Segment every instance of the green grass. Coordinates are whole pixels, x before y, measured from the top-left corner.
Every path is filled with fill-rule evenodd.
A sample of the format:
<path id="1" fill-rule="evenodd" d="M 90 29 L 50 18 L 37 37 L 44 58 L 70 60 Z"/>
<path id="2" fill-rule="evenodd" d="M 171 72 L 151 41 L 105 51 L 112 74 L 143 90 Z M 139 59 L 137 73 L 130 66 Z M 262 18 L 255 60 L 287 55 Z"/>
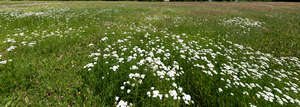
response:
<path id="1" fill-rule="evenodd" d="M 190 96 L 194 103 L 189 102 L 191 106 L 249 106 L 249 103 L 259 106 L 299 106 L 296 102 L 292 102 L 282 95 L 287 95 L 294 99 L 300 100 L 299 92 L 300 66 L 300 29 L 300 3 L 265 3 L 253 2 L 229 3 L 225 2 L 219 3 L 209 3 L 205 2 L 195 3 L 110 2 L 10 2 L 2 1 L 0 5 L 0 56 L 0 61 L 9 60 L 6 64 L 0 64 L 0 106 L 70 106 L 115 106 L 120 102 L 115 100 L 116 95 L 122 100 L 131 103 L 135 106 L 187 106 L 183 100 L 175 100 L 170 96 L 169 91 L 176 90 L 181 99 L 184 94 L 179 91 L 178 87 L 182 88 L 184 93 Z M 174 71 L 179 75 L 172 80 L 165 80 L 170 77 L 166 75 L 162 78 L 156 75 L 161 71 L 170 72 L 162 68 L 152 68 L 156 65 L 176 68 L 175 60 L 181 68 Z M 279 103 L 276 97 L 270 102 L 255 94 L 266 91 L 288 100 L 283 105 Z M 151 87 L 163 94 L 168 94 L 168 98 L 158 98 L 148 97 L 147 92 L 152 92 Z M 239 83 L 255 83 L 262 87 L 247 88 L 233 83 L 236 77 L 240 78 Z M 129 78 L 129 73 L 138 73 L 146 75 L 141 85 L 138 81 Z M 162 65 L 149 61 L 142 65 L 137 64 L 146 57 L 161 58 Z M 249 22 L 234 22 L 228 23 L 224 22 L 238 17 Z M 98 60 L 94 61 L 93 57 L 88 57 L 92 53 L 99 53 Z M 137 58 L 127 62 L 128 56 L 133 56 L 137 53 Z M 125 81 L 135 82 L 135 86 L 124 85 Z M 96 62 L 90 70 L 83 66 Z M 136 46 L 143 50 L 142 54 L 134 51 Z M 136 64 L 140 68 L 134 71 L 129 68 Z M 120 67 L 115 71 L 109 68 L 117 65 Z M 17 42 L 5 42 L 7 38 L 13 39 Z M 11 51 L 6 50 L 11 46 L 18 46 Z M 227 79 L 231 81 L 231 87 L 226 88 L 228 84 Z M 260 26 L 246 24 L 252 24 L 257 21 Z M 236 44 L 251 48 L 240 48 Z M 226 64 L 233 68 L 226 70 Z M 119 57 L 110 56 L 115 52 Z M 279 93 L 275 88 L 280 89 L 283 93 Z M 192 59 L 196 54 L 200 58 Z M 122 56 L 124 62 L 118 62 Z M 165 50 L 161 54 L 158 49 Z M 203 67 L 197 67 L 196 64 L 203 65 Z M 177 88 L 173 87 L 173 83 L 177 84 Z M 119 88 L 125 86 L 125 91 Z M 171 53 L 169 58 L 164 56 Z M 108 40 L 101 40 L 107 36 Z M 152 50 L 154 56 L 149 55 Z M 269 92 L 265 86 L 271 88 Z M 254 68 L 258 73 L 252 72 Z M 220 87 L 223 92 L 218 92 Z M 293 87 L 298 92 L 293 92 Z M 211 63 L 215 67 L 209 67 Z M 268 52 L 271 56 L 264 54 Z M 30 47 L 29 43 L 34 43 Z M 131 92 L 127 93 L 128 88 Z M 117 42 L 121 40 L 126 42 Z M 185 72 L 180 74 L 181 70 Z"/>

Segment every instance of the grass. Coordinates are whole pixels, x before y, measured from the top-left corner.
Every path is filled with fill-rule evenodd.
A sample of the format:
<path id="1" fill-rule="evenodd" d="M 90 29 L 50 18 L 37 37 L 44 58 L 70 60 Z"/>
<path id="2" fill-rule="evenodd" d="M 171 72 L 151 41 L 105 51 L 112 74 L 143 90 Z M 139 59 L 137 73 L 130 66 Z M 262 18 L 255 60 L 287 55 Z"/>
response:
<path id="1" fill-rule="evenodd" d="M 135 106 L 249 106 L 253 105 L 260 106 L 299 106 L 299 99 L 300 47 L 300 19 L 300 3 L 281 3 L 247 2 L 231 3 L 227 2 L 215 3 L 201 2 L 197 3 L 123 2 L 10 2 L 4 1 L 0 3 L 0 7 L 7 7 L 0 9 L 0 61 L 8 61 L 4 64 L 0 64 L 0 106 L 38 106 L 42 105 L 49 106 L 116 106 L 126 102 Z M 17 46 L 9 52 L 8 50 L 11 46 Z M 137 69 L 132 68 L 137 65 Z"/>

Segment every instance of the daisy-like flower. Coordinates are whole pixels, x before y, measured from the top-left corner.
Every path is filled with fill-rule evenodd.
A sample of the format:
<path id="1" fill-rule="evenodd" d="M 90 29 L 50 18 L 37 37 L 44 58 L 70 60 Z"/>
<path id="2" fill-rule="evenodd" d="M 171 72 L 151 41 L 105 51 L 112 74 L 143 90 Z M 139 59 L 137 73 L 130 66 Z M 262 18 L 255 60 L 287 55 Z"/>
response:
<path id="1" fill-rule="evenodd" d="M 129 107 L 128 102 L 126 101 L 120 100 L 117 105 L 117 107 Z"/>
<path id="2" fill-rule="evenodd" d="M 7 50 L 7 51 L 11 51 L 15 49 L 16 48 L 18 47 L 16 46 L 10 46 Z"/>
<path id="3" fill-rule="evenodd" d="M 7 64 L 7 60 L 3 60 L 5 61 L 0 61 L 0 64 Z"/>
<path id="4" fill-rule="evenodd" d="M 134 65 L 129 69 L 133 70 L 137 70 L 138 68 L 138 67 Z"/>
<path id="5" fill-rule="evenodd" d="M 130 93 L 132 91 L 129 89 L 128 88 L 127 93 Z"/>
<path id="6" fill-rule="evenodd" d="M 123 86 L 121 86 L 120 89 L 123 90 L 126 88 Z"/>
<path id="7" fill-rule="evenodd" d="M 91 42 L 88 46 L 90 47 L 94 46 L 93 42 L 92 44 Z"/>
<path id="8" fill-rule="evenodd" d="M 116 71 L 119 67 L 119 65 L 116 65 L 110 68 L 111 70 Z"/>
<path id="9" fill-rule="evenodd" d="M 218 88 L 218 91 L 221 92 L 223 91 L 222 88 Z"/>

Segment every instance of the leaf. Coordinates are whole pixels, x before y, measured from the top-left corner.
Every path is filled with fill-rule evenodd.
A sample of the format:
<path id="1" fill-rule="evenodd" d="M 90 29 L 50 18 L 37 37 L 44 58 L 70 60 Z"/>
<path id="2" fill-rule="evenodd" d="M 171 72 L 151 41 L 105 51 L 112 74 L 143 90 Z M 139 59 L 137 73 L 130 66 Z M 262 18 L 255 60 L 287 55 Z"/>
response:
<path id="1" fill-rule="evenodd" d="M 5 105 L 5 107 L 9 107 L 10 106 L 12 101 L 8 101 Z"/>

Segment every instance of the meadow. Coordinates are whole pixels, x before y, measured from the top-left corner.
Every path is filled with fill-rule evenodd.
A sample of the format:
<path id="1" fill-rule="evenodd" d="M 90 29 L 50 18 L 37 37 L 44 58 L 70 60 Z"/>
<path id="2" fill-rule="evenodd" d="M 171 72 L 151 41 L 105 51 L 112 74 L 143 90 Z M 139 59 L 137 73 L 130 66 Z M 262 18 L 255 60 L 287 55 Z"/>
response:
<path id="1" fill-rule="evenodd" d="M 300 3 L 268 2 L 139 2 L 103 2 L 97 1 L 66 2 L 0 1 L 0 106 L 114 106 L 121 107 L 132 106 L 136 107 L 143 106 L 173 106 L 236 106 L 255 107 L 300 106 L 300 18 Z"/>

